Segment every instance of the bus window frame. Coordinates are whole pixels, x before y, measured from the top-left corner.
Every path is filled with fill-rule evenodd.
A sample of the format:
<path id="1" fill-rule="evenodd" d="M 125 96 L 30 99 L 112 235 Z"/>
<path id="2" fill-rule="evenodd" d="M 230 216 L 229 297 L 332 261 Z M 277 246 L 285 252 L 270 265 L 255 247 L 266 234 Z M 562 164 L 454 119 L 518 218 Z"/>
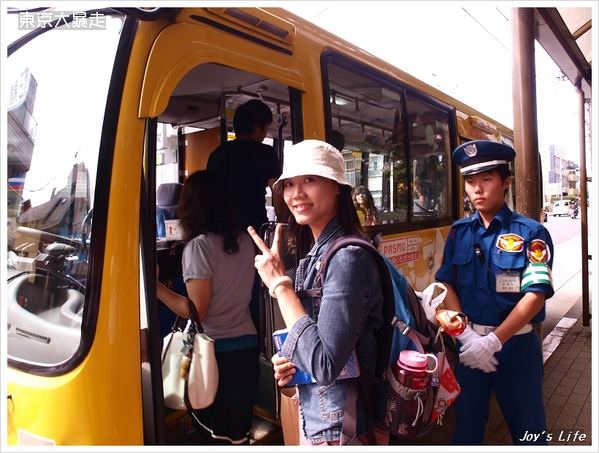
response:
<path id="1" fill-rule="evenodd" d="M 80 345 L 70 358 L 59 364 L 49 365 L 28 362 L 7 355 L 7 366 L 32 374 L 45 377 L 59 376 L 71 371 L 83 362 L 91 349 L 95 336 L 99 310 L 100 295 L 103 276 L 110 189 L 112 177 L 112 168 L 121 103 L 127 70 L 138 25 L 138 20 L 130 16 L 124 16 L 125 18 L 117 46 L 107 94 L 98 157 L 93 209 L 94 215 L 92 226 L 85 299 L 85 308 L 81 326 Z M 16 41 L 9 56 L 34 39 L 43 34 L 33 31 Z"/>
<path id="2" fill-rule="evenodd" d="M 448 201 L 448 215 L 443 217 L 437 217 L 431 221 L 423 221 L 429 226 L 433 221 L 435 227 L 439 227 L 449 225 L 456 219 L 459 211 L 457 210 L 458 202 L 458 189 L 456 185 L 456 174 L 457 168 L 453 165 L 452 158 L 452 152 L 457 146 L 457 132 L 456 109 L 450 105 L 446 104 L 427 95 L 413 88 L 406 85 L 406 94 L 433 105 L 436 108 L 443 111 L 447 114 L 449 134 L 449 160 L 450 170 L 448 173 L 448 185 L 450 198 Z M 410 165 L 408 171 L 412 179 L 411 169 Z M 418 221 L 410 220 L 413 223 L 421 223 Z M 409 192 L 411 197 L 412 190 L 411 186 Z"/>
<path id="3" fill-rule="evenodd" d="M 166 437 L 164 420 L 165 416 L 161 362 L 162 340 L 160 333 L 158 306 L 159 302 L 156 295 L 156 267 L 157 263 L 156 256 L 156 156 L 157 118 L 147 118 L 145 128 L 145 138 L 143 158 L 143 169 L 141 174 L 140 223 L 141 270 L 144 274 L 144 278 L 140 280 L 145 287 L 145 300 L 140 300 L 140 304 L 146 304 L 147 327 L 148 333 L 146 340 L 151 373 L 151 389 L 142 388 L 142 392 L 151 391 L 153 420 L 144 419 L 147 413 L 144 409 L 144 418 L 143 423 L 145 436 L 151 436 L 156 443 L 163 444 Z M 140 341 L 145 341 L 142 335 Z M 140 348 L 145 348 L 140 342 Z"/>
<path id="4" fill-rule="evenodd" d="M 329 77 L 328 65 L 332 63 L 354 72 L 370 79 L 374 82 L 398 92 L 407 100 L 407 94 L 428 104 L 446 113 L 449 131 L 450 149 L 449 161 L 451 168 L 448 174 L 447 188 L 449 193 L 448 212 L 447 216 L 414 220 L 412 206 L 408 206 L 408 217 L 406 221 L 388 224 L 381 224 L 362 227 L 370 235 L 400 233 L 414 231 L 451 225 L 457 217 L 456 202 L 456 183 L 455 170 L 451 164 L 451 150 L 455 149 L 457 141 L 457 125 L 455 107 L 445 103 L 403 82 L 392 78 L 378 70 L 334 50 L 327 49 L 322 52 L 320 60 L 321 67 L 325 128 L 326 138 L 330 139 L 332 135 L 332 116 L 330 100 Z M 412 154 L 409 139 L 409 132 L 406 128 L 403 139 L 403 144 L 409 161 Z M 412 194 L 412 178 L 411 169 L 408 164 L 407 174 L 408 180 L 408 199 L 411 200 Z M 404 117 L 407 112 L 407 104 L 404 100 L 402 106 Z"/>

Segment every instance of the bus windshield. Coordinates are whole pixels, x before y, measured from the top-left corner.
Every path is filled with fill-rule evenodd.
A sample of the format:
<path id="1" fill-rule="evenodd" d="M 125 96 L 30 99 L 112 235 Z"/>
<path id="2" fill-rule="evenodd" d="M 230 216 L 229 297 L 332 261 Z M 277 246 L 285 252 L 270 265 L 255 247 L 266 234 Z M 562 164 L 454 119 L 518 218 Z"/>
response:
<path id="1" fill-rule="evenodd" d="M 79 346 L 85 297 L 96 175 L 104 112 L 115 53 L 123 22 L 121 17 L 105 16 L 104 29 L 74 28 L 74 24 L 64 24 L 36 37 L 14 52 L 7 60 L 7 78 L 10 82 L 10 94 L 7 111 L 8 149 L 7 169 L 8 185 L 7 197 L 8 247 L 8 355 L 11 359 L 39 365 L 55 365 L 69 359 Z M 18 34 L 18 16 L 10 16 L 16 19 L 5 25 L 14 27 L 13 36 Z"/>

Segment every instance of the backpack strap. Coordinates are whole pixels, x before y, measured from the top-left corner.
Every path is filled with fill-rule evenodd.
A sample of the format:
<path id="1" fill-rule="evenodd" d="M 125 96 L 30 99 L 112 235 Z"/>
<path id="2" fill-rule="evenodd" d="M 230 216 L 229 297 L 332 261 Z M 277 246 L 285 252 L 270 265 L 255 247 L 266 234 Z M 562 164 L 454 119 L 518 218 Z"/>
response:
<path id="1" fill-rule="evenodd" d="M 326 275 L 326 270 L 331 257 L 339 250 L 352 245 L 361 247 L 366 249 L 375 255 L 379 255 L 379 251 L 373 246 L 371 242 L 360 236 L 354 235 L 346 235 L 334 239 L 331 245 L 326 250 L 320 260 L 318 271 L 323 277 Z"/>
<path id="2" fill-rule="evenodd" d="M 350 382 L 347 388 L 346 399 L 343 418 L 342 429 L 340 437 L 340 445 L 349 445 L 353 443 L 357 435 L 357 404 L 359 395 L 357 387 L 355 383 Z"/>
<path id="3" fill-rule="evenodd" d="M 374 375 L 359 374 L 357 389 L 354 384 L 350 384 L 346 401 L 342 437 L 342 443 L 347 443 L 351 436 L 356 431 L 357 409 L 357 399 L 361 395 L 367 414 L 367 439 L 370 445 L 376 445 L 376 438 L 374 434 L 376 425 L 376 401 L 381 398 L 380 390 L 383 386 L 390 352 L 394 328 L 391 321 L 394 317 L 395 308 L 393 288 L 390 275 L 383 257 L 374 245 L 361 236 L 350 235 L 337 238 L 325 251 L 317 265 L 317 272 L 312 289 L 322 298 L 322 284 L 325 280 L 329 262 L 335 253 L 341 249 L 350 246 L 358 246 L 368 251 L 374 258 L 378 268 L 382 286 L 383 298 L 383 326 L 374 334 L 377 346 L 377 354 Z"/>
<path id="4" fill-rule="evenodd" d="M 405 336 L 410 339 L 416 348 L 420 353 L 424 353 L 423 345 L 427 346 L 430 342 L 429 338 L 428 338 L 421 334 L 406 323 L 394 316 L 392 321 L 392 325 L 396 328 Z"/>
<path id="5" fill-rule="evenodd" d="M 383 378 L 388 364 L 388 359 L 393 331 L 394 307 L 394 300 L 392 284 L 384 259 L 378 250 L 373 244 L 363 237 L 355 235 L 349 235 L 336 238 L 325 251 L 317 264 L 317 273 L 315 278 L 313 287 L 308 291 L 312 292 L 313 297 L 322 297 L 322 285 L 326 277 L 326 274 L 330 260 L 340 249 L 350 246 L 356 246 L 361 247 L 369 252 L 375 259 L 380 275 L 383 293 L 383 326 L 376 332 L 377 352 L 377 359 L 374 373 L 376 377 Z"/>

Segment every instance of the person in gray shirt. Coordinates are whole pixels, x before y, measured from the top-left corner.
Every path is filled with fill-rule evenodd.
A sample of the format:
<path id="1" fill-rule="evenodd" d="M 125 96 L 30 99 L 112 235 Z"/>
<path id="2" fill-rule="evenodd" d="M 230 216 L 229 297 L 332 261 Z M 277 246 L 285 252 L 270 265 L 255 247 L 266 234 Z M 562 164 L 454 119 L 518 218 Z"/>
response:
<path id="1" fill-rule="evenodd" d="M 250 315 L 249 307 L 254 276 L 253 264 L 255 253 L 253 244 L 247 233 L 242 233 L 235 221 L 227 189 L 215 176 L 205 171 L 198 171 L 189 176 L 184 184 L 178 208 L 178 213 L 183 231 L 185 245 L 182 256 L 182 273 L 189 298 L 196 308 L 205 333 L 215 340 L 215 348 L 219 371 L 219 385 L 215 401 L 210 407 L 195 412 L 201 424 L 210 434 L 215 444 L 247 444 L 252 421 L 252 410 L 256 394 L 258 379 L 258 336 Z M 187 298 L 172 291 L 157 281 L 157 297 L 179 316 L 186 318 L 190 317 Z M 244 379 L 238 379 L 241 371 Z"/>

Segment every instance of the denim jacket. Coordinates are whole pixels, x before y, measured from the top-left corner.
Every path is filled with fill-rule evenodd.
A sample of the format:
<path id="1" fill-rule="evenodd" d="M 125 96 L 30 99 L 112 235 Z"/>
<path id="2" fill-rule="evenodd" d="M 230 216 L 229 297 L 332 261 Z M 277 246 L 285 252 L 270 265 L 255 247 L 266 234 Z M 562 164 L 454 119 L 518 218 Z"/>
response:
<path id="1" fill-rule="evenodd" d="M 300 300 L 307 313 L 294 323 L 281 350 L 281 355 L 289 358 L 296 366 L 312 375 L 317 383 L 298 386 L 301 418 L 305 437 L 312 443 L 339 441 L 341 433 L 347 386 L 358 379 L 336 380 L 353 350 L 356 351 L 361 372 L 373 373 L 376 359 L 376 343 L 374 333 L 382 324 L 382 290 L 377 265 L 370 253 L 361 247 L 350 246 L 338 251 L 331 259 L 323 285 L 322 297 L 319 304 L 317 299 L 304 297 Z M 310 289 L 313 284 L 319 259 L 334 239 L 345 234 L 338 220 L 334 218 L 327 226 L 307 256 L 300 261 L 296 276 L 296 291 Z M 358 434 L 364 425 L 364 417 L 358 414 Z"/>

